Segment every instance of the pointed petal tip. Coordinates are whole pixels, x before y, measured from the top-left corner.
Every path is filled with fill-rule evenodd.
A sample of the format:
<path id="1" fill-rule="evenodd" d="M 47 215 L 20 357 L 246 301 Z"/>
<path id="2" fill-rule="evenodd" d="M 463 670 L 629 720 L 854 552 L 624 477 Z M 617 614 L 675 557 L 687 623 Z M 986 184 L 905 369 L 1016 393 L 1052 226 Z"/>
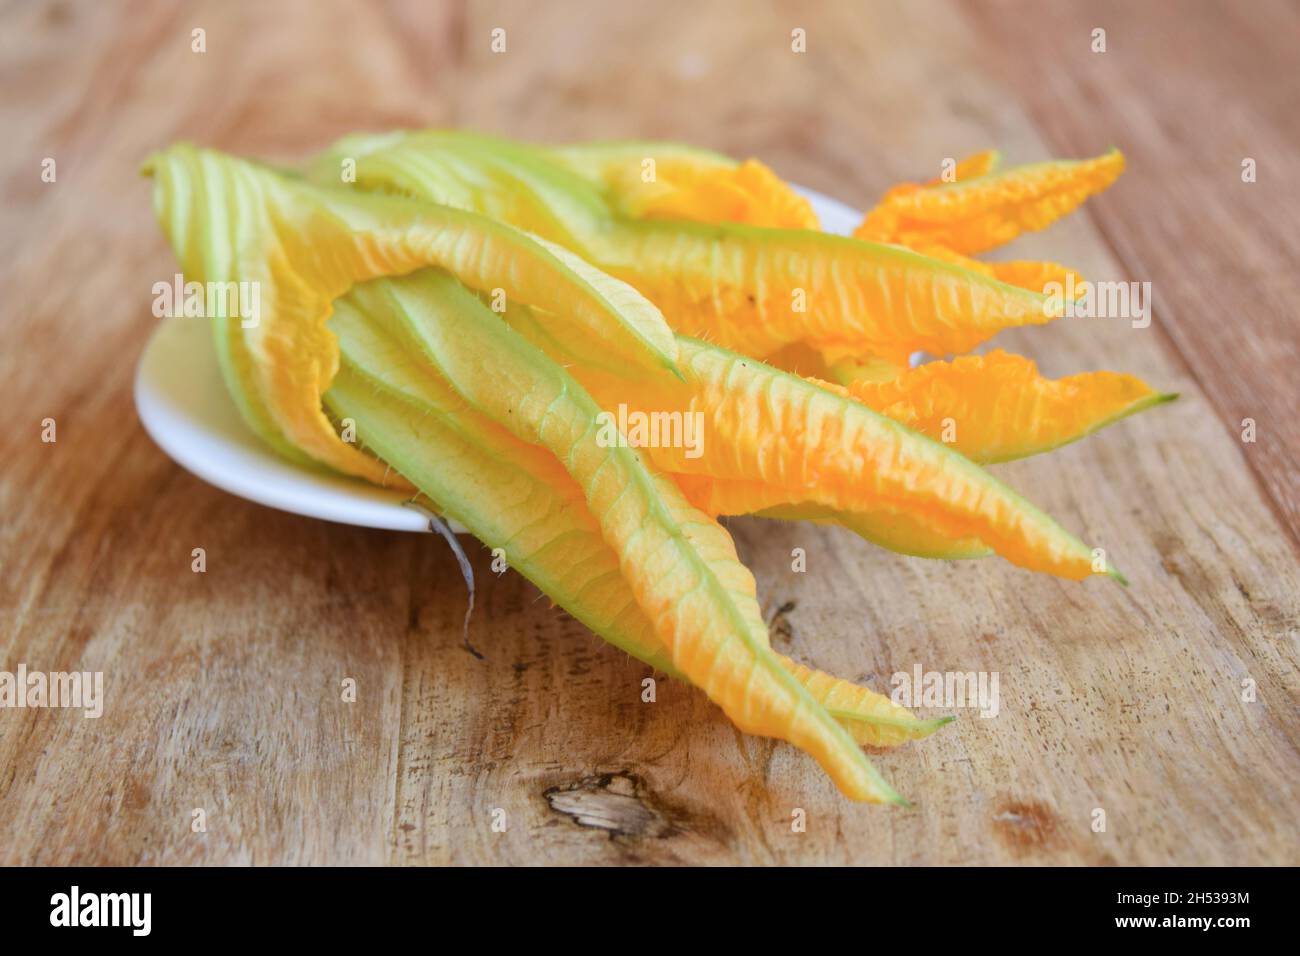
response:
<path id="1" fill-rule="evenodd" d="M 919 728 L 922 732 L 921 737 L 926 737 L 934 733 L 944 726 L 957 720 L 957 715 L 946 715 L 944 716 L 923 721 L 920 723 Z"/>

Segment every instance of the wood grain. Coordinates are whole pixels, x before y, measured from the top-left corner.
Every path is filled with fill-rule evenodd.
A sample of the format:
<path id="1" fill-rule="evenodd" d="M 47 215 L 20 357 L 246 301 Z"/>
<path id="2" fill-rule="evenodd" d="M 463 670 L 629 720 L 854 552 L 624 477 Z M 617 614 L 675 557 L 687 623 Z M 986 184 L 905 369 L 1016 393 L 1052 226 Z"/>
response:
<path id="1" fill-rule="evenodd" d="M 1130 163 L 1122 187 L 1097 198 L 1091 213 L 1104 240 L 1132 278 L 1151 282 L 1156 303 L 1157 331 L 1167 349 L 1198 379 L 1225 430 L 1233 437 L 1285 526 L 1300 542 L 1300 425 L 1294 367 L 1298 358 L 1294 303 L 1300 298 L 1300 222 L 1296 218 L 1297 190 L 1292 172 L 1300 166 L 1300 125 L 1294 119 L 1300 92 L 1293 39 L 1300 34 L 1300 7 L 1286 2 L 1193 4 L 1191 16 L 1178 15 L 1166 4 L 1118 4 L 1109 2 L 1062 8 L 1049 31 L 1033 18 L 1005 16 L 998 4 L 968 6 L 979 22 L 982 57 L 1012 87 L 1053 151 L 1070 155 L 1105 142 L 1122 144 Z M 1107 28 L 1105 53 L 1091 52 L 1091 30 Z M 1245 418 L 1255 421 L 1256 441 L 1240 442 Z M 1244 182 L 1242 163 L 1254 160 L 1256 180 Z M 1159 93 L 1151 96 L 1146 83 L 1158 75 Z"/>
<path id="2" fill-rule="evenodd" d="M 0 229 L 1 384 L 8 426 L 0 429 L 0 669 L 104 671 L 108 701 L 98 721 L 60 710 L 0 710 L 0 863 L 858 863 L 1203 864 L 1297 862 L 1300 771 L 1295 384 L 1296 138 L 1297 75 L 1284 47 L 1294 7 L 1156 3 L 1103 8 L 1109 52 L 1088 54 L 1091 15 L 1007 4 L 389 4 L 10 4 L 0 12 L 3 225 Z M 471 636 L 484 661 L 460 647 L 464 594 L 454 561 L 433 538 L 345 528 L 270 511 L 209 488 L 165 459 L 137 425 L 129 392 L 134 364 L 152 328 L 149 287 L 175 269 L 136 171 L 147 152 L 181 137 L 268 159 L 297 160 L 351 129 L 425 124 L 465 126 L 543 141 L 626 136 L 677 138 L 767 160 L 783 174 L 862 207 L 895 180 L 933 174 L 943 159 L 997 144 L 1012 162 L 1125 147 L 1131 172 L 1087 211 L 1017 244 L 1016 252 L 1067 261 L 1091 277 L 1153 281 L 1157 303 L 1151 328 L 1082 319 L 1003 337 L 1054 374 L 1108 366 L 1140 374 L 1183 399 L 1051 455 L 998 471 L 1117 562 L 1132 588 L 1037 578 L 997 562 L 938 564 L 881 553 L 845 533 L 741 520 L 731 525 L 786 653 L 885 690 L 894 671 L 998 671 L 1002 708 L 991 720 L 969 711 L 933 738 L 877 757 L 886 775 L 918 805 L 910 812 L 847 805 L 810 760 L 790 747 L 739 735 L 698 692 L 661 680 L 654 704 L 641 703 L 642 666 L 603 644 L 514 574 L 492 575 L 485 553 L 471 548 L 480 587 Z M 1241 156 L 1258 158 L 1259 182 L 1240 184 Z M 1239 418 L 1256 417 L 1260 441 L 1242 445 Z M 507 53 L 489 52 L 489 31 L 507 29 Z M 807 549 L 808 573 L 791 572 L 791 548 Z M 792 28 L 807 30 L 808 53 L 790 52 Z M 57 419 L 57 443 L 39 440 L 44 417 Z M 42 158 L 57 159 L 57 182 L 40 181 Z M 192 548 L 206 549 L 207 573 L 191 572 Z M 193 28 L 206 29 L 207 53 L 190 51 Z M 794 808 L 807 812 L 807 832 L 791 832 Z M 206 810 L 207 832 L 191 831 L 193 809 Z M 343 679 L 356 680 L 357 702 L 342 701 Z"/>

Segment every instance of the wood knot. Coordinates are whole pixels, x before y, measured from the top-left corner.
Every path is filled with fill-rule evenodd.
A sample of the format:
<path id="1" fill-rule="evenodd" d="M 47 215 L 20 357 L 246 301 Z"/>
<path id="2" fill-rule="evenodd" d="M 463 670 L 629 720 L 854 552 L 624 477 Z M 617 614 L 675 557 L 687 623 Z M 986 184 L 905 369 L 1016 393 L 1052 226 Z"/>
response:
<path id="1" fill-rule="evenodd" d="M 787 616 L 796 609 L 796 601 L 790 600 L 782 603 L 773 611 L 767 622 L 770 639 L 774 642 L 780 640 L 788 642 L 794 638 L 794 629 Z"/>
<path id="2" fill-rule="evenodd" d="M 674 820 L 674 814 L 660 803 L 640 777 L 627 771 L 587 776 L 570 785 L 548 788 L 543 794 L 552 810 L 569 818 L 579 826 L 607 831 L 610 838 L 663 839 L 683 831 Z"/>
<path id="3" fill-rule="evenodd" d="M 992 818 L 995 832 L 1004 842 L 1019 851 L 1045 848 L 1057 842 L 1058 833 L 1057 820 L 1050 810 L 1039 803 L 1012 801 L 1003 803 Z"/>

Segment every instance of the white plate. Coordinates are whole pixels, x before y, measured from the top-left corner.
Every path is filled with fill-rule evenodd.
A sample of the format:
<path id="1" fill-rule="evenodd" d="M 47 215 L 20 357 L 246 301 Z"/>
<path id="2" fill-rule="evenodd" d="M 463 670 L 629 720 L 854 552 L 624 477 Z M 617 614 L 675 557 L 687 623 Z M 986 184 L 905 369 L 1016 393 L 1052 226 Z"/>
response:
<path id="1" fill-rule="evenodd" d="M 379 489 L 364 482 L 296 465 L 277 456 L 246 426 L 226 389 L 214 351 L 209 323 L 198 318 L 163 319 L 148 343 L 138 365 L 134 391 L 137 410 L 146 431 L 165 453 L 200 479 L 233 494 L 283 511 L 349 524 L 390 530 L 428 531 L 427 518 L 401 504 L 408 496 Z M 845 205 L 806 188 L 796 187 L 812 204 L 826 231 L 848 235 L 861 219 L 861 214 Z"/>

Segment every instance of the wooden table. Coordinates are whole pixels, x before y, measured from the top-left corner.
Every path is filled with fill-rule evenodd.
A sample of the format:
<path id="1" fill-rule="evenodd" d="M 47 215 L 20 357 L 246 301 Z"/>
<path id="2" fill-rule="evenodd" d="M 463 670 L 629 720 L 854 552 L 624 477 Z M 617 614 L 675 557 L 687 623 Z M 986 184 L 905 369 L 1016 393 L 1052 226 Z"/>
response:
<path id="1" fill-rule="evenodd" d="M 1298 8 L 1288 3 L 911 4 L 66 3 L 7 4 L 0 14 L 2 396 L 7 425 L 0 432 L 0 669 L 104 671 L 108 703 L 98 721 L 64 710 L 0 710 L 0 863 L 76 863 L 1281 863 L 1298 861 L 1300 434 L 1296 382 L 1300 250 Z M 483 661 L 460 646 L 465 594 L 451 554 L 433 537 L 360 530 L 274 512 L 214 490 L 172 464 L 141 431 L 130 398 L 134 364 L 153 326 L 150 286 L 175 270 L 136 170 L 147 152 L 181 137 L 268 159 L 298 160 L 347 131 L 403 125 L 465 126 L 539 140 L 671 137 L 765 159 L 784 175 L 863 207 L 894 181 L 933 175 L 943 160 L 996 144 L 1012 162 L 1125 149 L 1130 172 L 1083 213 L 1017 244 L 1016 253 L 1068 261 L 1092 278 L 1152 282 L 1152 325 L 1079 319 L 1002 337 L 999 344 L 1035 357 L 1050 375 L 1108 366 L 1137 373 L 1183 398 L 1049 456 L 997 470 L 1127 570 L 1131 588 L 1036 578 L 996 560 L 941 565 L 891 555 L 838 531 L 736 520 L 731 527 L 758 580 L 778 649 L 888 691 L 889 674 L 913 669 L 998 672 L 1001 713 L 985 720 L 970 712 L 932 738 L 877 757 L 885 774 L 918 804 L 911 812 L 847 804 L 807 757 L 785 745 L 739 735 L 697 691 L 661 680 L 655 703 L 641 703 L 642 667 L 601 643 L 513 573 L 497 578 L 471 540 L 480 593 L 470 632 Z M 808 573 L 790 573 L 794 546 L 808 550 Z M 193 548 L 206 549 L 207 573 L 191 572 Z M 506 29 L 506 53 L 489 50 L 494 27 Z M 792 29 L 806 30 L 807 53 L 791 52 Z M 41 441 L 42 419 L 56 419 L 57 442 Z M 1257 182 L 1241 181 L 1245 157 L 1256 160 Z M 41 181 L 44 158 L 56 159 L 56 182 Z M 806 811 L 807 832 L 792 832 L 793 809 Z M 191 51 L 194 28 L 205 29 L 206 53 Z M 1106 30 L 1106 52 L 1092 52 L 1094 27 Z M 356 703 L 341 700 L 344 679 L 356 680 Z"/>

